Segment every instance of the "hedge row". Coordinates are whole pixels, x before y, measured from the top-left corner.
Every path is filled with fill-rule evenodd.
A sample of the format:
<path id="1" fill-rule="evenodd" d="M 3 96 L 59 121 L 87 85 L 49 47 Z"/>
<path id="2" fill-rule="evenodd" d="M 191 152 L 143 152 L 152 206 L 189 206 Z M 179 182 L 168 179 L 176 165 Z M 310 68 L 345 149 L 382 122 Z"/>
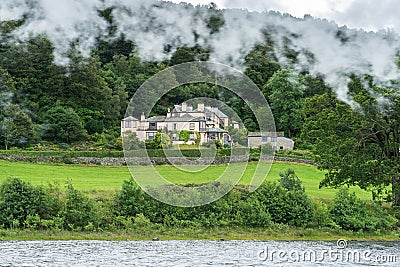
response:
<path id="1" fill-rule="evenodd" d="M 353 231 L 364 231 L 391 230 L 396 227 L 397 220 L 381 207 L 374 205 L 368 206 L 345 189 L 341 190 L 332 203 L 328 205 L 322 202 L 310 200 L 301 187 L 288 187 L 290 175 L 279 183 L 266 182 L 255 193 L 249 193 L 244 186 L 237 186 L 222 198 L 217 201 L 207 205 L 193 208 L 184 208 L 172 206 L 159 202 L 143 192 L 139 186 L 132 180 L 125 181 L 121 190 L 110 195 L 98 195 L 94 198 L 90 198 L 68 183 L 66 190 L 62 190 L 56 186 L 45 187 L 35 186 L 16 178 L 4 181 L 0 186 L 0 228 L 9 229 L 46 229 L 79 231 L 126 230 L 134 230 L 145 231 L 147 226 L 163 225 L 169 227 L 183 226 L 190 227 L 236 226 L 253 227 L 267 227 L 273 224 L 278 224 L 302 227 L 326 227 L 336 229 L 340 228 Z M 212 194 L 216 186 L 221 188 L 224 184 L 213 184 L 203 189 Z M 170 188 L 166 186 L 159 194 L 171 194 Z"/>

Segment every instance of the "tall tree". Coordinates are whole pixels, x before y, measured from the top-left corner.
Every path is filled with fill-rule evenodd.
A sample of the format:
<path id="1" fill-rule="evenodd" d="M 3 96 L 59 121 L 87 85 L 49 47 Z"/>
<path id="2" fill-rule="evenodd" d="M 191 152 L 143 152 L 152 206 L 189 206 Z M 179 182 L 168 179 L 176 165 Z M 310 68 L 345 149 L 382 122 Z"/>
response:
<path id="1" fill-rule="evenodd" d="M 246 56 L 245 60 L 246 68 L 245 73 L 261 90 L 264 85 L 273 75 L 277 71 L 281 68 L 279 64 L 275 59 L 274 52 L 272 47 L 268 45 L 258 45 Z M 268 94 L 267 96 L 266 96 L 268 101 Z"/>
<path id="2" fill-rule="evenodd" d="M 22 111 L 18 105 L 12 104 L 8 104 L 0 110 L 0 135 L 2 139 L 1 143 L 3 143 L 6 150 L 12 145 L 16 145 L 20 146 L 22 145 L 26 145 L 32 142 L 34 138 L 34 126 L 31 119 Z"/>
<path id="3" fill-rule="evenodd" d="M 349 86 L 353 101 L 353 108 L 348 105 L 337 100 L 328 94 L 314 96 L 306 101 L 305 108 L 306 120 L 302 132 L 303 139 L 312 144 L 314 152 L 318 155 L 316 159 L 320 167 L 328 171 L 320 186 L 328 186 L 339 187 L 343 185 L 357 185 L 363 189 L 372 190 L 374 198 L 381 196 L 388 196 L 387 200 L 392 200 L 394 206 L 400 206 L 400 137 L 399 133 L 400 125 L 400 96 L 394 88 L 380 88 L 367 83 L 368 88 L 364 88 L 366 83 L 355 78 Z M 391 187 L 391 192 L 387 189 Z"/>
<path id="4" fill-rule="evenodd" d="M 79 117 L 75 111 L 71 108 L 65 108 L 61 106 L 56 106 L 47 111 L 46 117 L 46 121 L 44 137 L 50 141 L 62 142 L 71 143 L 77 141 L 82 140 L 84 133 L 84 129 Z"/>
<path id="5" fill-rule="evenodd" d="M 263 93 L 270 92 L 270 101 L 272 111 L 274 115 L 277 129 L 281 131 L 285 131 L 289 137 L 299 135 L 303 121 L 303 111 L 304 99 L 303 97 L 305 88 L 299 76 L 290 70 L 282 69 L 275 73 L 264 87 Z"/>

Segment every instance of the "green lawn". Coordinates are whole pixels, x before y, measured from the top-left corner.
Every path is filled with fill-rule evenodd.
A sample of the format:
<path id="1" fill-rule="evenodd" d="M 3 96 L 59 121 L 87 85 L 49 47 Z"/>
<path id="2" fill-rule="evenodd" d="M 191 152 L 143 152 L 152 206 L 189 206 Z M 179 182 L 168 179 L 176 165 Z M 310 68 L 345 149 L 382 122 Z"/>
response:
<path id="1" fill-rule="evenodd" d="M 45 185 L 51 182 L 58 182 L 63 185 L 70 178 L 74 186 L 78 189 L 85 191 L 107 190 L 118 189 L 121 187 L 123 181 L 129 179 L 131 176 L 127 167 L 112 167 L 90 166 L 66 165 L 59 166 L 55 165 L 20 163 L 0 161 L 0 182 L 10 177 L 17 177 L 35 184 L 40 184 Z M 272 166 L 266 180 L 272 181 L 277 180 L 280 172 L 287 168 L 292 168 L 303 182 L 306 191 L 310 197 L 323 198 L 333 198 L 335 194 L 336 190 L 324 188 L 319 190 L 319 182 L 323 179 L 324 173 L 317 170 L 316 166 L 275 162 Z M 156 170 L 170 181 L 179 184 L 195 183 L 193 184 L 204 183 L 215 180 L 222 174 L 227 167 L 226 165 L 210 166 L 201 172 L 193 172 L 183 171 L 171 166 L 157 166 Z M 249 163 L 240 183 L 245 184 L 249 184 L 256 167 L 256 163 Z M 358 188 L 353 188 L 359 198 L 368 200 L 371 199 L 371 194 Z M 132 172 L 145 174 L 151 170 L 151 167 L 135 167 Z M 232 166 L 233 170 L 239 169 L 243 166 Z M 184 167 L 189 169 L 196 167 Z"/>

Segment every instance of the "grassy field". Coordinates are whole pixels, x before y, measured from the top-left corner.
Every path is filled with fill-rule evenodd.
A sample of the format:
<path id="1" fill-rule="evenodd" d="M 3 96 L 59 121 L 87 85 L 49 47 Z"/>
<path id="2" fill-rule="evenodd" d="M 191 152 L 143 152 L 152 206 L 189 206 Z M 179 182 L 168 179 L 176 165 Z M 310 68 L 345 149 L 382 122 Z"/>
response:
<path id="1" fill-rule="evenodd" d="M 49 183 L 57 182 L 63 185 L 69 178 L 77 189 L 88 192 L 111 190 L 121 188 L 122 182 L 132 177 L 127 167 L 111 167 L 91 166 L 69 165 L 47 165 L 0 161 L 0 182 L 10 177 L 17 177 L 36 185 L 45 185 Z M 334 198 L 336 190 L 327 188 L 319 189 L 319 182 L 323 179 L 324 173 L 318 170 L 316 166 L 298 164 L 274 162 L 268 175 L 266 180 L 271 181 L 276 181 L 279 177 L 279 172 L 291 167 L 302 181 L 308 195 L 314 198 Z M 170 181 L 179 184 L 186 184 L 190 183 L 197 184 L 204 183 L 215 180 L 226 170 L 226 165 L 211 166 L 200 172 L 193 172 L 183 171 L 171 166 L 157 166 L 156 170 Z M 240 183 L 245 184 L 249 184 L 257 165 L 254 163 L 249 163 L 241 179 Z M 358 188 L 352 188 L 361 199 L 367 200 L 371 199 L 371 194 Z M 151 167 L 138 167 L 133 169 L 133 173 L 145 173 L 150 171 Z"/>

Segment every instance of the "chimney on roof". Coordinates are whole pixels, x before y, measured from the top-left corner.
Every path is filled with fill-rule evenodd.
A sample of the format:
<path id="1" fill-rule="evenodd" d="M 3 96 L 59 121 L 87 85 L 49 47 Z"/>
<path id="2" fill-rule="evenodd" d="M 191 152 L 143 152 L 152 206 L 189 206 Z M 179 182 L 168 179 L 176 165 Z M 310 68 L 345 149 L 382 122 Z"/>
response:
<path id="1" fill-rule="evenodd" d="M 143 121 L 145 120 L 145 116 L 144 112 L 142 112 L 140 120 Z"/>
<path id="2" fill-rule="evenodd" d="M 198 108 L 197 108 L 199 112 L 204 112 L 205 108 L 205 107 L 204 103 L 199 103 L 198 106 Z"/>
<path id="3" fill-rule="evenodd" d="M 184 103 L 182 103 L 182 111 L 185 112 L 187 111 L 187 105 L 184 101 Z"/>
<path id="4" fill-rule="evenodd" d="M 169 107 L 167 113 L 167 118 L 170 118 L 171 116 L 171 111 Z"/>

